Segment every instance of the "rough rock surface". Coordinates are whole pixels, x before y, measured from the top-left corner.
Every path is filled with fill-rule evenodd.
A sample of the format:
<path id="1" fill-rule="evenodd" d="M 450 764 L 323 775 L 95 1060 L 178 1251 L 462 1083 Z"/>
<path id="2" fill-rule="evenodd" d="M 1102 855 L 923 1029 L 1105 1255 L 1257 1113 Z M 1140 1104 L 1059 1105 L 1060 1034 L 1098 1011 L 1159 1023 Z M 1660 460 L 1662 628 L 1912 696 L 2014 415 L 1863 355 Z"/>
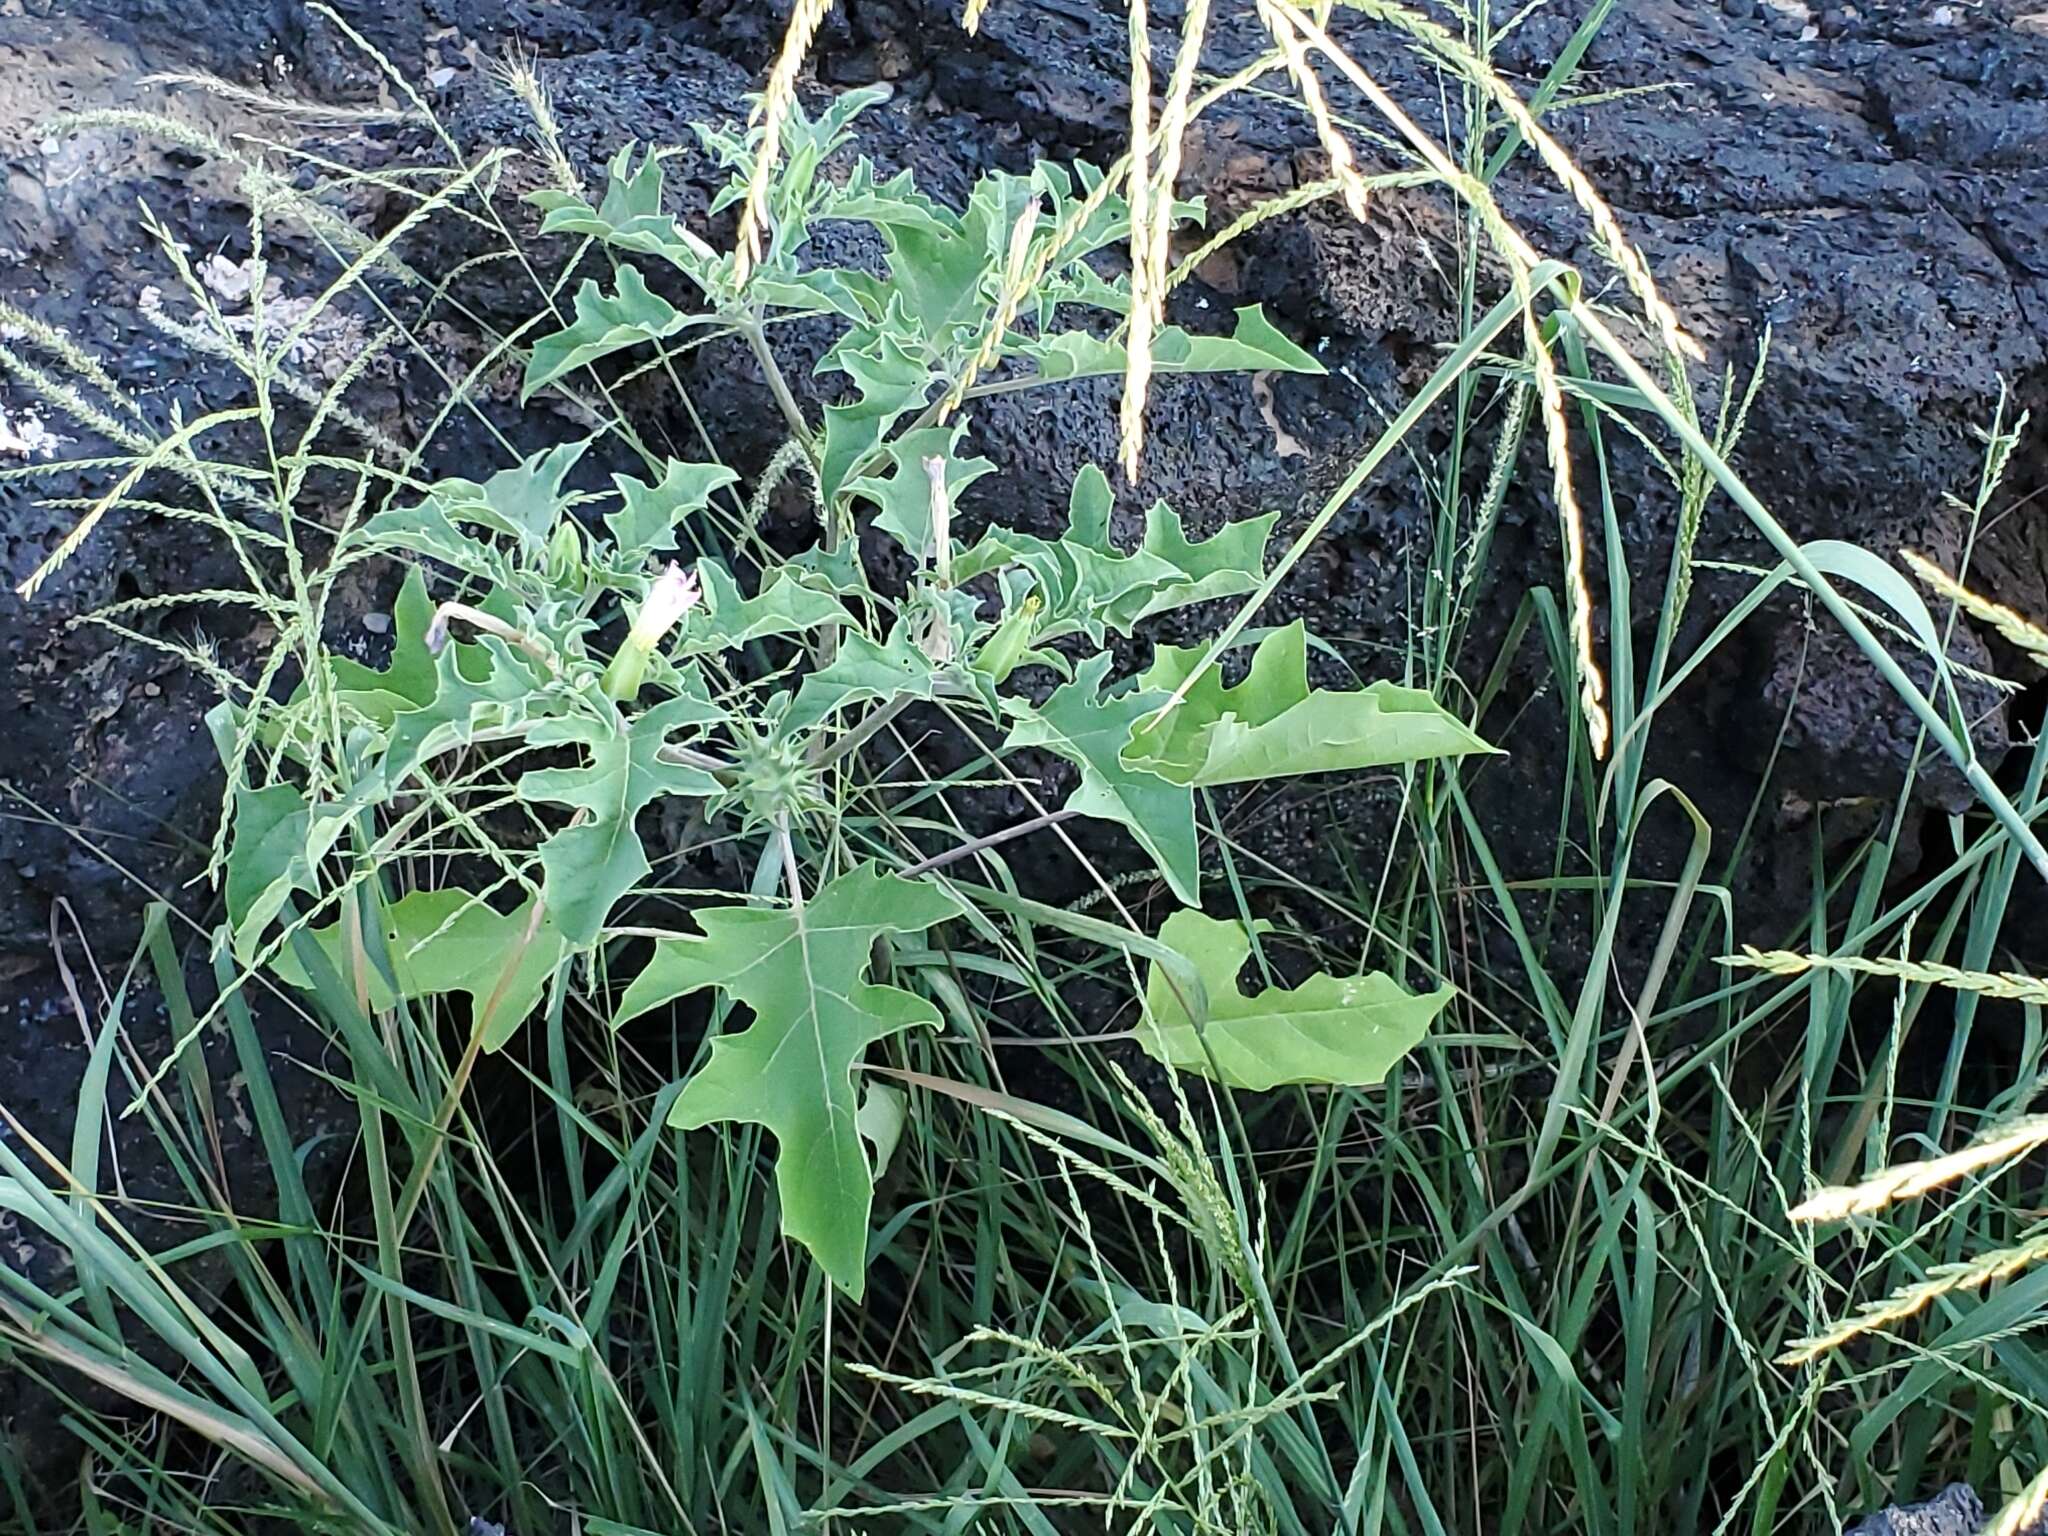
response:
<path id="1" fill-rule="evenodd" d="M 1917 1503 L 1891 1506 L 1870 1515 L 1846 1528 L 1843 1536 L 1976 1536 L 1986 1527 L 1988 1515 L 1977 1492 L 1966 1483 L 1950 1484 L 1931 1498 Z M 2017 1536 L 2041 1536 L 2045 1523 L 2038 1519 L 2021 1528 Z"/>
<path id="2" fill-rule="evenodd" d="M 1723 365 L 1745 369 L 1768 327 L 1772 361 L 1738 465 L 1794 534 L 1956 558 L 1968 529 L 1943 494 L 1970 486 L 2002 383 L 2018 406 L 2048 407 L 2048 41 L 2011 0 L 1972 5 L 1880 0 L 1810 12 L 1796 0 L 1631 0 L 1597 36 L 1576 89 L 1599 99 L 1556 112 L 1554 126 L 1633 233 L 1711 360 L 1698 376 L 1710 399 Z M 107 969 L 125 961 L 145 885 L 204 919 L 209 893 L 184 887 L 208 835 L 219 779 L 199 721 L 208 690 L 170 657 L 64 620 L 120 598 L 236 583 L 226 552 L 185 524 L 128 512 L 113 517 L 33 605 L 0 593 L 0 777 L 12 788 L 0 829 L 0 1054 L 7 1104 L 42 1136 L 62 1136 L 83 1056 L 51 954 L 51 911 L 64 899 Z M 136 225 L 140 196 L 200 255 L 245 256 L 245 207 L 232 177 L 137 131 L 45 138 L 34 128 L 53 111 L 165 104 L 223 136 L 249 124 L 232 102 L 140 80 L 151 71 L 205 71 L 307 100 L 375 104 L 391 92 L 331 27 L 284 0 L 217 0 L 201 28 L 167 0 L 26 0 L 0 14 L 0 298 L 72 331 L 147 402 L 223 403 L 236 386 L 133 320 L 136 296 L 168 271 Z M 1144 483 L 1121 494 L 1124 516 L 1165 495 L 1202 527 L 1276 508 L 1295 526 L 1345 474 L 1451 333 L 1457 221 L 1437 198 L 1385 196 L 1361 227 L 1328 205 L 1257 233 L 1178 296 L 1182 322 L 1257 301 L 1331 366 L 1327 380 L 1164 380 L 1155 395 Z M 518 40 L 538 55 L 574 158 L 589 169 L 628 138 L 679 144 L 693 119 L 733 115 L 771 56 L 786 7 L 752 0 L 354 0 L 341 11 L 434 98 L 471 146 L 524 139 L 524 123 L 483 66 Z M 866 120 L 862 149 L 955 200 L 988 165 L 1117 153 L 1125 121 L 1123 9 L 1104 0 L 993 0 L 978 37 L 959 31 L 954 0 L 843 0 L 819 40 L 819 88 L 888 79 L 896 92 Z M 1803 901 L 1808 837 L 1773 837 L 1832 800 L 1887 793 L 1915 744 L 1905 716 L 1858 657 L 1782 599 L 1718 654 L 1659 727 L 1659 767 L 1726 828 L 1764 796 L 1763 830 L 1729 878 L 1761 938 Z M 1383 675 L 1408 641 L 1408 596 L 1435 516 L 1421 478 L 1398 457 L 1346 509 L 1283 596 L 1369 675 Z M 1051 522 L 1079 465 L 1113 457 L 1113 383 L 993 400 L 976 425 L 1008 521 Z M 1297 112 L 1246 100 L 1199 124 L 1186 171 L 1221 219 L 1320 172 L 1313 135 Z M 2003 511 L 1975 541 L 1976 584 L 2023 611 L 2048 616 L 2048 448 L 2037 434 L 2016 456 Z M 1553 831 L 1513 808 L 1554 803 L 1561 735 L 1549 696 L 1514 726 L 1513 754 L 1478 777 L 1510 873 L 1547 870 Z M 1615 484 L 1633 600 L 1601 629 L 1647 636 L 1660 602 L 1676 506 L 1622 442 Z M 742 356 L 707 348 L 687 371 L 708 428 L 744 472 L 765 463 L 780 436 L 756 373 Z M 1508 508 L 1476 649 L 1499 634 L 1528 582 L 1555 582 L 1557 540 L 1549 508 L 1530 498 Z M 0 561 L 11 589 L 77 516 L 0 479 Z M 1249 828 L 1256 846 L 1297 869 L 1324 858 L 1333 806 L 1280 799 Z M 1604 272 L 1567 199 L 1510 177 L 1511 205 L 1538 244 Z M 1560 0 L 1510 34 L 1500 61 L 1524 85 L 1539 80 L 1588 7 Z M 1421 62 L 1382 35 L 1368 51 L 1392 88 L 1436 121 L 1441 97 Z M 415 369 L 372 384 L 364 410 L 398 424 L 433 406 L 434 382 Z M 1763 544 L 1726 503 L 1715 503 L 1701 555 L 1768 564 Z M 2007 705 L 1980 698 L 1985 756 L 2039 722 L 2038 688 Z M 331 151 L 377 164 L 407 152 L 403 139 L 374 126 L 321 130 Z M 1257 45 L 1235 6 L 1220 6 L 1210 59 L 1222 69 Z M 1369 785 L 1335 802 L 1368 847 L 1390 813 Z M 522 317 L 519 292 L 483 271 L 469 298 L 486 317 Z M 1707 572 L 1687 625 L 1696 640 L 1738 585 Z M 1525 645 L 1506 698 L 1552 692 L 1535 646 Z M 1966 629 L 1958 659 L 2017 671 L 2010 652 Z M 686 154 L 673 169 L 686 205 L 703 206 L 709 174 Z M 230 665 L 256 640 L 228 616 L 208 621 Z M 1918 791 L 1931 808 L 1964 804 L 1954 776 L 1930 772 Z M 17 385 L 0 385 L 0 409 L 17 432 L 34 406 Z M 430 270 L 464 254 L 453 231 L 415 256 Z M 1164 0 L 1153 8 L 1163 57 L 1180 12 Z M 190 621 L 142 615 L 136 627 L 190 638 Z M 801 376 L 816 339 L 795 335 L 790 359 Z M 322 1103 L 309 1085 L 300 1106 L 311 1135 Z"/>
<path id="3" fill-rule="evenodd" d="M 1933 1497 L 1918 1503 L 1890 1507 L 1866 1517 L 1845 1530 L 1844 1536 L 1976 1536 L 1985 1523 L 1986 1513 L 1977 1493 L 1966 1484 L 1950 1484 Z"/>

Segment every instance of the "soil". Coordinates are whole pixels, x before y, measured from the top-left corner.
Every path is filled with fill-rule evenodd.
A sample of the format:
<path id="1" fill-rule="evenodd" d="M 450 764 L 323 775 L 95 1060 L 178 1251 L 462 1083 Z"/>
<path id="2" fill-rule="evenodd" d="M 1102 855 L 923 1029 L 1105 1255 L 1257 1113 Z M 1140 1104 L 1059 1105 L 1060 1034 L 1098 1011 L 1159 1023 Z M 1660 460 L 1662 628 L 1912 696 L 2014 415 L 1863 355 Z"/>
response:
<path id="1" fill-rule="evenodd" d="M 2037 0 L 1875 0 L 1811 10 L 1796 0 L 1633 0 L 1614 9 L 1554 127 L 1632 233 L 1709 359 L 1695 376 L 1710 411 L 1725 368 L 1745 373 L 1767 331 L 1771 362 L 1736 464 L 1792 532 L 1956 561 L 1969 528 L 1947 495 L 1972 490 L 1993 409 L 2048 408 L 2048 26 Z M 7 1107 L 39 1136 L 63 1146 L 85 1050 L 50 935 L 61 906 L 67 963 L 121 973 L 151 892 L 205 925 L 212 894 L 186 882 L 203 863 L 221 784 L 200 719 L 212 692 L 171 655 L 68 620 L 122 598 L 238 584 L 225 549 L 185 522 L 126 511 L 110 518 L 33 603 L 0 594 L 0 782 L 0 1061 Z M 139 228 L 139 198 L 201 259 L 248 255 L 246 189 L 198 153 L 134 128 L 45 134 L 51 114 L 101 108 L 167 110 L 219 137 L 276 126 L 229 99 L 145 76 L 202 71 L 308 102 L 376 106 L 393 92 L 331 25 L 283 0 L 214 0 L 200 25 L 172 0 L 18 0 L 0 7 L 0 299 L 72 333 L 153 411 L 226 404 L 237 382 L 134 318 L 144 288 L 175 290 L 166 258 Z M 1329 204 L 1257 232 L 1178 294 L 1176 319 L 1196 328 L 1254 301 L 1330 366 L 1327 379 L 1168 379 L 1156 385 L 1143 483 L 1119 490 L 1123 535 L 1162 496 L 1200 530 L 1276 508 L 1296 529 L 1366 449 L 1454 332 L 1455 216 L 1436 195 L 1383 195 L 1360 225 Z M 1718 828 L 1735 829 L 1761 796 L 1760 827 L 1725 874 L 1749 933 L 1769 943 L 1802 911 L 1814 841 L 1858 836 L 1870 801 L 1894 795 L 1916 742 L 1909 718 L 1859 656 L 1788 598 L 1737 632 L 1659 725 L 1657 763 Z M 573 159 L 588 173 L 628 139 L 690 145 L 690 122 L 732 117 L 761 77 L 788 8 L 782 0 L 354 0 L 341 14 L 428 94 L 467 147 L 525 141 L 525 122 L 486 66 L 516 45 L 537 56 Z M 845 0 L 829 15 L 813 64 L 816 90 L 887 80 L 894 95 L 864 118 L 859 149 L 953 201 L 989 166 L 1118 153 L 1125 121 L 1123 8 L 1106 0 L 994 0 L 976 36 L 958 29 L 956 0 Z M 1397 665 L 1435 512 L 1414 464 L 1399 461 L 1352 499 L 1270 616 L 1303 615 L 1366 676 Z M 1006 470 L 966 512 L 1056 527 L 1076 470 L 1113 459 L 1113 382 L 988 400 L 972 445 Z M 1514 751 L 1475 778 L 1475 796 L 1509 875 L 1548 872 L 1557 832 L 1525 807 L 1554 805 L 1564 742 L 1560 702 L 1536 644 L 1525 642 L 1493 719 Z M 1212 225 L 1322 172 L 1312 130 L 1287 107 L 1245 98 L 1197 125 L 1184 176 L 1208 197 Z M 1237 808 L 1254 849 L 1287 869 L 1339 878 L 1344 853 L 1371 862 L 1394 813 L 1385 791 L 1371 785 Z M 2022 443 L 2004 496 L 1971 553 L 1975 584 L 2023 612 L 2048 616 L 2048 439 Z M 1601 644 L 1654 630 L 1677 508 L 1630 442 L 1612 443 L 1628 604 L 1600 613 Z M 709 348 L 691 356 L 685 379 L 726 457 L 751 476 L 780 446 L 779 421 L 745 356 Z M 1489 659 L 1526 587 L 1559 570 L 1554 510 L 1531 492 L 1507 508 L 1472 653 Z M 2041 677 L 1999 641 L 1965 626 L 1956 658 L 2036 685 L 2013 701 L 1975 693 L 1979 748 L 1990 762 L 2039 721 Z M 0 558 L 11 590 L 78 516 L 29 480 L 0 478 Z M 1567 198 L 1509 174 L 1512 209 L 1538 245 L 1605 272 Z M 1589 0 L 1532 11 L 1501 47 L 1509 78 L 1533 86 L 1574 33 Z M 367 383 L 357 407 L 401 435 L 439 400 L 432 371 L 415 361 Z M 347 121 L 302 130 L 344 163 L 386 165 L 419 150 L 411 130 Z M 1359 51 L 1427 122 L 1441 117 L 1438 85 L 1412 54 L 1358 23 Z M 1704 560 L 1766 566 L 1769 551 L 1733 508 L 1715 503 L 1699 549 Z M 280 1081 L 299 1135 L 312 1137 L 335 1110 L 310 1072 Z M 1705 570 L 1684 629 L 1700 639 L 1748 579 Z M 481 268 L 467 300 L 483 320 L 523 319 L 524 290 Z M 1967 807 L 1960 776 L 1939 767 L 1916 778 L 1916 819 Z M 204 629 L 231 667 L 263 640 L 234 610 L 206 611 Z M 1252 54 L 1259 36 L 1227 6 L 1206 56 L 1219 71 Z M 459 225 L 441 224 L 405 254 L 435 274 L 467 255 Z M 569 435 L 573 423 L 502 406 L 499 425 L 525 448 Z M 96 451 L 90 438 L 0 382 L 0 410 L 17 433 L 30 417 Z M 714 189 L 709 166 L 688 152 L 671 163 L 671 186 L 694 213 Z M 371 647 L 377 591 L 367 582 L 332 638 Z M 278 1061 L 317 1060 L 320 1043 L 278 1009 Z M 320 269 L 311 242 L 280 232 L 270 253 L 279 271 Z M 143 612 L 137 630 L 190 640 L 192 616 Z M 788 337 L 791 376 L 805 379 L 821 338 Z M 1156 45 L 1167 57 L 1181 7 L 1155 0 Z M 449 465 L 495 451 L 478 435 L 442 444 Z M 392 214 L 368 191 L 348 212 L 372 225 Z"/>

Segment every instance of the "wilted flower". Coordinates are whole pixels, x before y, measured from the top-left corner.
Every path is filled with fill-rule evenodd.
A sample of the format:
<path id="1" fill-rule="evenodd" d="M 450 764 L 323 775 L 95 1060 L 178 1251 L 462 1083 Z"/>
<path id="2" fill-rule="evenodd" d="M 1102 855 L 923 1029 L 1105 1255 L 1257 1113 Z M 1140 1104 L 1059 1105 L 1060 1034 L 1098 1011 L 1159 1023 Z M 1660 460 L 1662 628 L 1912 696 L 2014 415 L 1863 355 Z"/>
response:
<path id="1" fill-rule="evenodd" d="M 952 583 L 952 561 L 951 510 L 946 461 L 942 456 L 928 456 L 922 461 L 929 485 L 929 504 L 937 582 L 940 587 L 950 587 Z"/>

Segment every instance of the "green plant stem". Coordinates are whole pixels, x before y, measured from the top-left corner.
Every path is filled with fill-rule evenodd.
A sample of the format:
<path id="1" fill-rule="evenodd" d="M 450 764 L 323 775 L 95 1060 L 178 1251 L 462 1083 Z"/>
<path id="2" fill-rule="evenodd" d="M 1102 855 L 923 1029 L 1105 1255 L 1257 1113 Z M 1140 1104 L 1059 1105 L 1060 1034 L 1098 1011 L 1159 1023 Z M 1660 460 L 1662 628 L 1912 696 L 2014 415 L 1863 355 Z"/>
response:
<path id="1" fill-rule="evenodd" d="M 662 760 L 680 765 L 698 768 L 729 784 L 737 782 L 741 772 L 736 765 L 712 754 L 704 753 L 688 747 L 670 745 L 662 748 L 659 754 Z"/>
<path id="2" fill-rule="evenodd" d="M 869 712 L 860 722 L 830 742 L 820 742 L 811 752 L 811 764 L 815 767 L 825 767 L 856 751 L 893 722 L 914 700 L 910 694 L 898 694 Z"/>
<path id="3" fill-rule="evenodd" d="M 438 640 L 444 639 L 448 620 L 458 619 L 513 646 L 553 670 L 557 670 L 553 656 L 548 647 L 525 631 L 471 605 L 457 601 L 448 601 L 438 605 L 428 631 L 430 652 L 439 650 Z"/>
<path id="4" fill-rule="evenodd" d="M 978 837 L 920 861 L 899 872 L 905 878 L 914 878 L 977 853 L 1077 816 L 1080 812 L 1064 808 L 1045 812 L 1019 823 Z M 1102 1038 L 1121 1038 L 1117 1035 Z"/>
<path id="5" fill-rule="evenodd" d="M 738 333 L 744 338 L 762 370 L 770 392 L 796 440 L 810 453 L 814 436 L 793 393 L 769 346 L 761 319 L 758 315 L 751 315 L 737 324 Z"/>

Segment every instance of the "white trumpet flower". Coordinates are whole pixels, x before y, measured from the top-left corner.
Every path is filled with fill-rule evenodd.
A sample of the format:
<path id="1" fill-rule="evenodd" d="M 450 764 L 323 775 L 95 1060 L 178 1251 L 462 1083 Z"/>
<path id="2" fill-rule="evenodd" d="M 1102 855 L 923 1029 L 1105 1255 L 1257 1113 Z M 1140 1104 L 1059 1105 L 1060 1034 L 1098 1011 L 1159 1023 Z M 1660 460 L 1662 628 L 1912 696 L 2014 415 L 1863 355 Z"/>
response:
<path id="1" fill-rule="evenodd" d="M 636 696 L 643 681 L 648 659 L 686 615 L 702 601 L 702 591 L 696 576 L 675 562 L 669 562 L 653 585 L 634 618 L 630 633 L 608 668 L 603 683 L 606 694 L 615 700 L 626 701 Z"/>

